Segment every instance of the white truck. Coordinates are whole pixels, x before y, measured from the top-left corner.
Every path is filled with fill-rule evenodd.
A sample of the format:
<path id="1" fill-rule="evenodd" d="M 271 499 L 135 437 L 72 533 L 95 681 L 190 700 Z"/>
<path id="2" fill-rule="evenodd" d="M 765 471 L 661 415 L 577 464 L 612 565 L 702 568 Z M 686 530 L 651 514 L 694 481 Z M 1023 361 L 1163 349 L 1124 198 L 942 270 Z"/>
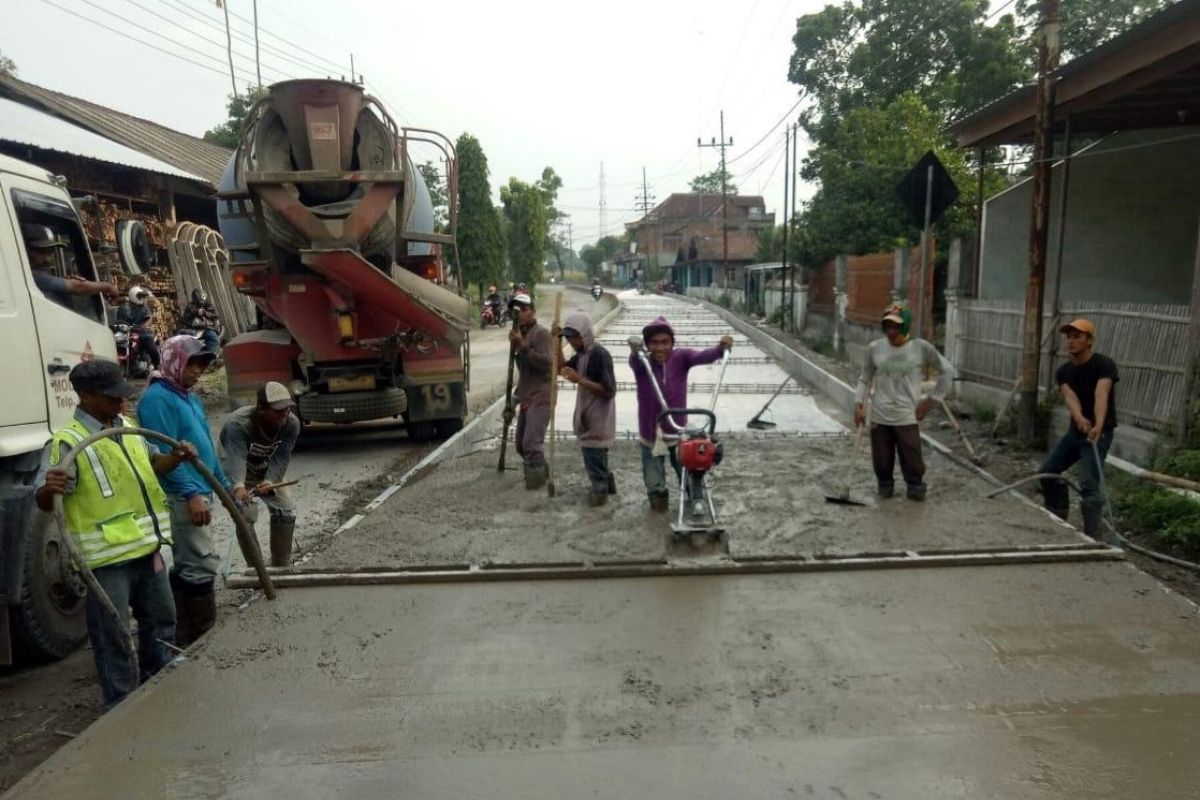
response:
<path id="1" fill-rule="evenodd" d="M 32 165 L 0 154 L 0 385 L 4 394 L 0 404 L 0 664 L 61 658 L 78 647 L 85 637 L 84 586 L 71 566 L 52 519 L 35 508 L 33 483 L 44 446 L 53 431 L 71 419 L 77 399 L 67 379 L 71 368 L 82 360 L 98 357 L 116 360 L 115 344 L 106 320 L 103 297 L 45 293 L 46 273 L 61 278 L 77 276 L 96 281 L 96 271 L 85 233 L 62 180 Z M 37 278 L 21 232 L 31 226 L 47 227 L 62 247 L 54 247 L 55 259 Z"/>

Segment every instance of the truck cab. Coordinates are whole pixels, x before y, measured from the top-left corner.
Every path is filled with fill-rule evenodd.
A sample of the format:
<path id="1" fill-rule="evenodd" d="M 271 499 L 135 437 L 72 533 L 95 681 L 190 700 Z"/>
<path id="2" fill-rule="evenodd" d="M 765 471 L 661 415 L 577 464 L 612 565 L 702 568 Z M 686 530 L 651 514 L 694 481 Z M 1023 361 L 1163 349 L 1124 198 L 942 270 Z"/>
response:
<path id="1" fill-rule="evenodd" d="M 63 280 L 75 276 L 97 281 L 97 274 L 84 230 L 62 180 L 30 164 L 0 154 L 0 340 L 4 400 L 0 405 L 0 664 L 60 658 L 75 650 L 85 637 L 84 587 L 71 565 L 52 518 L 35 508 L 33 484 L 45 445 L 53 431 L 71 420 L 77 400 L 68 380 L 69 371 L 79 362 L 97 357 L 116 360 L 115 344 L 107 322 L 103 297 L 75 295 L 63 291 Z M 27 247 L 25 238 L 32 229 L 52 237 L 57 245 L 47 253 L 35 254 Z"/>

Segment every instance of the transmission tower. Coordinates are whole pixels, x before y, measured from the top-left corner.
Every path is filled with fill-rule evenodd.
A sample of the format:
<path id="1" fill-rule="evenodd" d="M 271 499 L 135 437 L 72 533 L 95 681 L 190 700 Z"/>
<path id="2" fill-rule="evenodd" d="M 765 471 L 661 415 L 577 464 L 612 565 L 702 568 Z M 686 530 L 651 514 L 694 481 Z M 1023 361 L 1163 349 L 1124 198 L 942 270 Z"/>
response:
<path id="1" fill-rule="evenodd" d="M 728 277 L 728 247 L 727 210 L 728 206 L 727 187 L 726 148 L 733 145 L 732 137 L 726 140 L 724 130 L 724 117 L 722 109 L 720 116 L 720 142 L 714 136 L 708 144 L 702 143 L 701 139 L 697 138 L 697 146 L 701 148 L 719 148 L 722 204 L 722 246 L 723 250 L 722 263 L 722 276 L 721 287 L 725 288 Z"/>

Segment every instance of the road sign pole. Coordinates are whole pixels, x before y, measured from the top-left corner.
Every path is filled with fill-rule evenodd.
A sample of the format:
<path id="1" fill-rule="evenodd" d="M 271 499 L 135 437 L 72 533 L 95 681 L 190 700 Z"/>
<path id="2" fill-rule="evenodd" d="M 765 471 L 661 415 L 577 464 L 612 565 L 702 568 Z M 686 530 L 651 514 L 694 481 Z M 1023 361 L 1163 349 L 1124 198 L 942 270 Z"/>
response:
<path id="1" fill-rule="evenodd" d="M 933 186 L 934 178 L 934 168 L 932 164 L 927 167 L 924 212 L 924 220 L 921 244 L 921 255 L 919 289 L 917 331 L 919 336 L 925 336 L 926 304 L 926 275 L 928 268 L 929 241 L 931 222 Z"/>

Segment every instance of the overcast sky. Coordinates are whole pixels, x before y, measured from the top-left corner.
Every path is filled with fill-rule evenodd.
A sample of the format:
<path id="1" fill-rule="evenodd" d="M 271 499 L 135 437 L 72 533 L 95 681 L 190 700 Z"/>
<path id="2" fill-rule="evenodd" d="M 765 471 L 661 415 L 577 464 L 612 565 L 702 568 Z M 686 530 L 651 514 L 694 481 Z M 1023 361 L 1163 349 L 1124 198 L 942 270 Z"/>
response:
<path id="1" fill-rule="evenodd" d="M 786 78 L 795 18 L 823 7 L 823 0 L 627 0 L 585 4 L 559 0 L 437 0 L 421 3 L 392 0 L 257 0 L 263 80 L 349 75 L 351 52 L 370 92 L 380 96 L 402 124 L 439 129 L 453 139 L 466 130 L 480 139 L 489 160 L 493 189 L 512 176 L 535 181 L 544 166 L 552 166 L 565 180 L 559 206 L 571 215 L 575 248 L 599 238 L 600 164 L 607 178 L 608 233 L 620 233 L 623 223 L 640 216 L 633 208 L 645 165 L 652 195 L 661 201 L 674 191 L 686 191 L 690 177 L 716 167 L 718 150 L 696 148 L 697 136 L 708 142 L 718 135 L 718 111 L 724 108 L 730 170 L 742 193 L 764 194 L 768 210 L 777 210 L 783 201 L 783 127 L 775 127 L 799 96 Z M 5 0 L 0 50 L 17 63 L 20 78 L 197 135 L 223 120 L 230 88 L 222 12 L 214 0 Z M 252 0 L 229 0 L 239 89 L 254 81 Z"/>

